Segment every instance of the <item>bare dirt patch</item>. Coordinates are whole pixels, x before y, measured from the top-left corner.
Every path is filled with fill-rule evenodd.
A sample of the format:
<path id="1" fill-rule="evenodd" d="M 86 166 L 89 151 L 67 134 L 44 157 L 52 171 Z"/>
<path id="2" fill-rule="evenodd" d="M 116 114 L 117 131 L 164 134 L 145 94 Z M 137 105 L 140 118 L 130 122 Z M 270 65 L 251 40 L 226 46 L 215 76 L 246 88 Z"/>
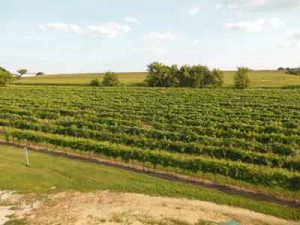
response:
<path id="1" fill-rule="evenodd" d="M 232 219 L 237 220 L 240 224 L 251 225 L 265 225 L 269 224 L 276 225 L 290 225 L 297 224 L 296 222 L 279 219 L 275 217 L 253 212 L 248 210 L 237 208 L 206 202 L 193 200 L 158 197 L 154 197 L 138 194 L 120 193 L 107 192 L 87 193 L 60 193 L 47 196 L 47 200 L 44 201 L 36 207 L 32 207 L 24 214 L 22 208 L 16 211 L 16 215 L 21 215 L 25 215 L 29 225 L 51 225 L 55 224 L 74 225 L 93 225 L 102 224 L 111 225 L 126 224 L 139 225 L 143 224 L 158 225 L 195 225 L 199 221 L 223 222 Z"/>
<path id="2" fill-rule="evenodd" d="M 1 191 L 0 189 L 0 225 L 2 225 L 6 223 L 9 219 L 8 217 L 13 214 L 14 214 L 14 211 L 12 209 L 12 204 L 16 201 L 17 201 L 18 196 L 13 194 L 13 192 L 5 191 Z"/>
<path id="3" fill-rule="evenodd" d="M 29 214 L 30 215 L 32 210 L 38 208 L 42 203 L 42 201 L 33 194 L 29 194 L 25 195 L 17 194 L 13 192 L 9 191 L 1 191 L 0 189 L 0 225 L 3 225 L 8 221 L 15 218 L 20 219 L 26 218 Z"/>

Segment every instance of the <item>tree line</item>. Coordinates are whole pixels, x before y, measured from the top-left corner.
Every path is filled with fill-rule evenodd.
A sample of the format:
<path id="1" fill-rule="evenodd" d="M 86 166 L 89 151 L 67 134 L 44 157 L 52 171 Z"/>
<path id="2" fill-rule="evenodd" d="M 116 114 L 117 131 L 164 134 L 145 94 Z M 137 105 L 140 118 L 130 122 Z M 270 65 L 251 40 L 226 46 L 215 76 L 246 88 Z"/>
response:
<path id="1" fill-rule="evenodd" d="M 288 74 L 294 75 L 298 75 L 299 77 L 300 73 L 300 68 L 289 68 L 287 71 Z"/>
<path id="2" fill-rule="evenodd" d="M 222 87 L 224 83 L 224 75 L 222 71 L 218 69 L 210 70 L 207 66 L 197 65 L 184 65 L 179 68 L 177 65 L 173 65 L 169 66 L 158 62 L 154 62 L 149 64 L 147 68 L 148 74 L 144 82 L 144 86 L 153 87 L 183 87 L 200 88 L 209 87 L 213 88 Z M 249 68 L 244 67 L 240 67 L 235 74 L 235 88 L 242 89 L 249 87 L 250 81 L 248 77 Z M 90 82 L 90 86 L 116 86 L 120 84 L 119 78 L 117 73 L 107 72 L 104 76 L 102 83 L 97 79 L 95 79 Z"/>
<path id="3" fill-rule="evenodd" d="M 146 85 L 152 87 L 191 87 L 195 88 L 208 87 L 220 87 L 224 84 L 224 79 L 223 72 L 217 69 L 212 70 L 212 71 L 208 69 L 208 67 L 200 65 L 184 65 L 179 68 L 175 65 L 168 66 L 158 62 L 155 62 L 148 65 L 148 75 L 145 81 Z"/>
<path id="4" fill-rule="evenodd" d="M 183 87 L 200 88 L 209 87 L 213 88 L 222 87 L 224 83 L 224 75 L 222 71 L 218 69 L 210 70 L 207 66 L 197 65 L 184 65 L 180 67 L 173 65 L 169 66 L 158 62 L 154 62 L 149 64 L 147 69 L 148 73 L 143 85 L 150 87 Z M 242 89 L 249 87 L 250 79 L 249 81 L 248 75 L 249 69 L 245 67 L 240 67 L 235 74 L 234 85 L 235 88 Z M 105 75 L 101 83 L 98 79 L 94 79 L 90 82 L 90 86 L 118 86 L 120 83 L 119 78 L 117 73 L 108 72 L 104 74 Z M 1 67 L 0 68 L 0 86 L 5 86 L 13 79 L 13 75 L 8 71 Z M 27 69 L 21 69 L 17 71 L 20 75 L 19 78 L 23 75 L 27 73 Z M 45 75 L 41 72 L 37 72 L 36 76 Z"/>
<path id="5" fill-rule="evenodd" d="M 276 70 L 281 71 L 286 71 L 287 74 L 296 75 L 300 75 L 300 67 L 296 68 L 292 68 L 286 67 L 288 68 L 280 67 Z"/>

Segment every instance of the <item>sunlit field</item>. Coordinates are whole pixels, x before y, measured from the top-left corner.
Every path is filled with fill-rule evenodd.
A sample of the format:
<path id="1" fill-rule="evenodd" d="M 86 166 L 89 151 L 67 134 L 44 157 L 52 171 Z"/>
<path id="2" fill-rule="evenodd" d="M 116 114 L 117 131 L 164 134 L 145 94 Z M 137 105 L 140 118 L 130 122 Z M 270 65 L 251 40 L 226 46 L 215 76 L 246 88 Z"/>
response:
<path id="1" fill-rule="evenodd" d="M 102 81 L 103 75 L 104 74 L 88 73 L 86 74 L 70 74 L 50 75 L 46 75 L 34 77 L 25 77 L 19 80 L 15 80 L 14 84 L 25 84 L 60 85 L 88 85 L 91 80 L 97 78 Z M 250 83 L 250 87 L 281 87 L 291 85 L 300 85 L 300 76 L 291 75 L 287 74 L 283 71 L 250 71 L 249 74 Z M 134 85 L 142 83 L 147 76 L 147 72 L 141 72 L 139 73 L 119 73 L 119 79 L 121 83 L 125 85 Z M 234 71 L 225 71 L 224 74 L 224 87 L 232 87 L 234 83 Z"/>

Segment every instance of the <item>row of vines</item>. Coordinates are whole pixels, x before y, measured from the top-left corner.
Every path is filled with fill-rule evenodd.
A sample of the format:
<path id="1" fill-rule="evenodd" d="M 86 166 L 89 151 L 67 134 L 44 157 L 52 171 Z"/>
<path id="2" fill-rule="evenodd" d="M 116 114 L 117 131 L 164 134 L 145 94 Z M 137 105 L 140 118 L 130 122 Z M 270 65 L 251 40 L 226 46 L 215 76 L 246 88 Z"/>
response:
<path id="1" fill-rule="evenodd" d="M 97 153 L 112 158 L 118 158 L 128 163 L 130 160 L 162 167 L 171 168 L 197 175 L 209 173 L 219 175 L 254 185 L 258 185 L 293 190 L 297 187 L 300 177 L 300 92 L 296 90 L 270 89 L 261 89 L 241 91 L 225 89 L 217 90 L 172 89 L 122 88 L 109 88 L 97 89 L 82 87 L 10 87 L 0 90 L 0 124 L 2 131 L 5 131 L 7 141 L 16 140 L 35 142 L 40 144 L 47 143 L 57 146 L 70 148 L 77 150 Z"/>

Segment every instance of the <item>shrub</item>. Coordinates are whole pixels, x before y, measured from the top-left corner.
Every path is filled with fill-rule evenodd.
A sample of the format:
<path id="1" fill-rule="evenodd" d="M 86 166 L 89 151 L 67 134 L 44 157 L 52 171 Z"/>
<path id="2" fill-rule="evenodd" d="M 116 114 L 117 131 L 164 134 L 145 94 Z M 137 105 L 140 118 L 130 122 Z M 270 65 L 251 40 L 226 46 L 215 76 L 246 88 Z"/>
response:
<path id="1" fill-rule="evenodd" d="M 119 83 L 118 74 L 111 72 L 106 72 L 103 79 L 102 84 L 104 86 L 115 86 L 119 85 Z"/>
<path id="2" fill-rule="evenodd" d="M 39 76 L 46 75 L 42 72 L 38 72 L 37 71 L 36 76 Z"/>
<path id="3" fill-rule="evenodd" d="M 208 77 L 206 77 L 206 85 L 210 85 L 212 87 L 221 87 L 223 85 L 224 81 L 224 77 L 223 72 L 217 69 L 214 69 L 211 73 L 210 72 Z"/>
<path id="4" fill-rule="evenodd" d="M 239 67 L 238 70 L 235 75 L 235 84 L 234 82 L 235 88 L 241 89 L 244 89 L 249 87 L 250 81 L 248 77 L 248 75 L 249 69 L 245 67 Z"/>
<path id="5" fill-rule="evenodd" d="M 1 67 L 0 68 L 0 86 L 2 86 L 2 87 L 7 85 L 12 79 L 13 78 L 12 74 L 8 71 Z"/>
<path id="6" fill-rule="evenodd" d="M 21 76 L 27 73 L 29 71 L 26 69 L 20 69 L 17 71 Z"/>
<path id="7" fill-rule="evenodd" d="M 288 74 L 295 75 L 300 75 L 300 68 L 288 68 L 287 71 Z"/>
<path id="8" fill-rule="evenodd" d="M 8 71 L 4 68 L 0 66 L 0 72 L 5 72 L 9 73 L 9 71 Z"/>
<path id="9" fill-rule="evenodd" d="M 94 79 L 90 81 L 90 86 L 100 86 L 100 81 L 98 79 Z"/>

